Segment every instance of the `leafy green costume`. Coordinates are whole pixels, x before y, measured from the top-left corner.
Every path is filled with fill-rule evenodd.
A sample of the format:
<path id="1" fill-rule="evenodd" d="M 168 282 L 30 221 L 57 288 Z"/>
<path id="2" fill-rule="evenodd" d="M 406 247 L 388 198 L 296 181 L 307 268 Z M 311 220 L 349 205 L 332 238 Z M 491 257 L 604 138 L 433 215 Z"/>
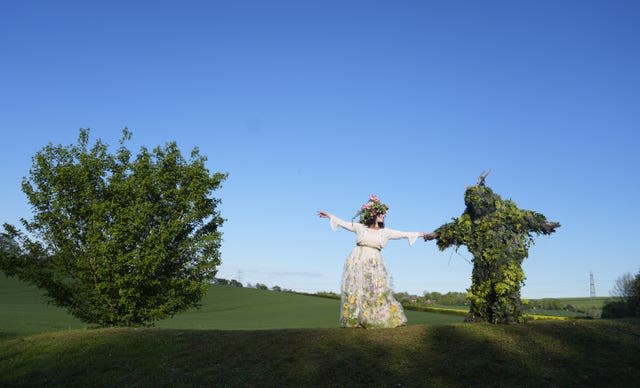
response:
<path id="1" fill-rule="evenodd" d="M 464 244 L 473 256 L 472 286 L 467 290 L 467 296 L 470 302 L 470 310 L 466 322 L 514 323 L 523 321 L 520 291 L 525 278 L 521 265 L 523 261 L 528 255 L 528 249 L 533 242 L 533 234 L 552 234 L 560 224 L 556 222 L 547 222 L 545 216 L 537 212 L 519 209 L 513 201 L 503 199 L 484 184 L 487 174 L 482 174 L 475 186 L 468 187 L 465 192 L 465 201 L 466 209 L 460 217 L 436 229 L 438 248 L 443 250 L 453 245 L 457 248 Z"/>

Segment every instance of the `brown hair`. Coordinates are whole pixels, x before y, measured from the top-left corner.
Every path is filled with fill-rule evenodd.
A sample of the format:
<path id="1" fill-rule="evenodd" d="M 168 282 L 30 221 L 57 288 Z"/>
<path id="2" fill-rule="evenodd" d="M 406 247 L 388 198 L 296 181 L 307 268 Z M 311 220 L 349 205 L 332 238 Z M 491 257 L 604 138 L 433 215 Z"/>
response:
<path id="1" fill-rule="evenodd" d="M 376 217 L 372 217 L 364 220 L 364 225 L 368 227 L 370 227 L 374 225 Z M 386 226 L 385 225 L 384 222 L 378 222 L 378 227 L 382 229 Z"/>

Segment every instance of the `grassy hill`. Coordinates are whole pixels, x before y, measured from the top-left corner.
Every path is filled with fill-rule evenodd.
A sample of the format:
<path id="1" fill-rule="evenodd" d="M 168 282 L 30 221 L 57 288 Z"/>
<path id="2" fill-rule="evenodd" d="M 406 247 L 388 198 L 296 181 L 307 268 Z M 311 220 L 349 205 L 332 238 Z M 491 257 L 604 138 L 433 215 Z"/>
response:
<path id="1" fill-rule="evenodd" d="M 225 286 L 211 286 L 199 309 L 193 309 L 166 320 L 158 322 L 156 326 L 162 328 L 185 329 L 227 329 L 236 330 L 298 328 L 334 328 L 338 326 L 339 301 L 330 299 L 296 294 Z M 88 326 L 66 313 L 66 310 L 47 304 L 42 292 L 35 287 L 0 274 L 0 333 L 5 335 L 14 334 L 24 334 L 71 329 L 84 328 Z M 407 311 L 409 324 L 431 324 L 436 325 L 462 322 L 462 317 L 416 311 Z"/>
<path id="2" fill-rule="evenodd" d="M 336 328 L 338 301 L 310 296 L 219 286 L 212 287 L 200 310 L 193 310 L 159 323 L 156 328 L 86 329 L 86 325 L 71 317 L 62 309 L 46 305 L 40 291 L 31 286 L 0 276 L 0 386 L 339 386 L 537 386 L 543 384 L 554 386 L 634 386 L 640 378 L 640 320 L 585 320 L 533 322 L 525 325 L 498 326 L 485 324 L 445 324 L 460 321 L 462 317 L 407 311 L 411 326 L 395 329 L 369 330 Z"/>
<path id="3" fill-rule="evenodd" d="M 13 333 L 36 333 L 40 332 L 82 328 L 88 326 L 67 313 L 64 309 L 47 304 L 42 292 L 35 287 L 23 282 L 7 277 L 0 270 L 0 335 L 5 335 Z"/>
<path id="4" fill-rule="evenodd" d="M 517 325 L 460 324 L 435 326 L 417 325 L 394 329 L 369 330 L 355 329 L 301 329 L 237 331 L 157 329 L 115 329 L 77 330 L 0 338 L 0 386 L 292 386 L 607 386 L 635 386 L 640 379 L 640 321 L 579 320 L 562 322 L 548 321 Z"/>

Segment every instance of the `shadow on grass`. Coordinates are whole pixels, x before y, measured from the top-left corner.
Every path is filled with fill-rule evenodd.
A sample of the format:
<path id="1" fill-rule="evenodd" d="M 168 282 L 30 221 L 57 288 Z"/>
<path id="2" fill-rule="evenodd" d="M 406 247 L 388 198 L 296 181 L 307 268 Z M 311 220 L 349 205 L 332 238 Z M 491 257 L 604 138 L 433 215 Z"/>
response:
<path id="1" fill-rule="evenodd" d="M 640 320 L 628 321 L 542 322 L 516 326 L 495 326 L 482 324 L 441 326 L 415 326 L 384 330 L 338 329 L 301 329 L 250 331 L 211 331 L 152 329 L 114 329 L 78 331 L 13 338 L 0 338 L 0 385 L 112 385 L 170 386 L 174 385 L 239 386 L 524 386 L 544 384 L 554 386 L 592 385 L 631 386 L 640 379 Z"/>
<path id="2" fill-rule="evenodd" d="M 491 326 L 486 324 L 436 328 L 423 337 L 423 349 L 419 345 L 410 359 L 419 360 L 421 350 L 428 350 L 429 356 L 424 357 L 422 362 L 414 362 L 414 375 L 427 368 L 426 362 L 432 363 L 429 373 L 423 375 L 425 385 L 433 383 L 479 386 L 527 386 L 531 385 L 570 386 L 635 386 L 640 377 L 640 326 L 638 321 L 632 326 L 616 322 L 601 321 L 582 324 L 575 322 L 550 322 L 513 326 Z"/>

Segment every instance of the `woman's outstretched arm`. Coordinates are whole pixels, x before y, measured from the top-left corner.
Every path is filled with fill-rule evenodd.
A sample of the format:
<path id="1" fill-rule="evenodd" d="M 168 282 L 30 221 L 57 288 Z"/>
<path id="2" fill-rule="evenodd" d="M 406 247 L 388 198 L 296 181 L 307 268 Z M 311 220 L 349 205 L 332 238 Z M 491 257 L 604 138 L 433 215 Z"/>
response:
<path id="1" fill-rule="evenodd" d="M 331 226 L 334 231 L 336 230 L 338 226 L 339 226 L 354 233 L 361 224 L 357 223 L 345 221 L 337 217 L 330 213 L 323 211 L 318 211 L 319 217 L 324 218 L 329 218 Z"/>
<path id="2" fill-rule="evenodd" d="M 322 211 L 318 211 L 318 213 L 319 217 L 324 218 L 329 218 L 333 215 L 327 212 Z"/>
<path id="3" fill-rule="evenodd" d="M 427 240 L 433 239 L 437 237 L 437 234 L 433 232 L 432 233 L 424 232 L 409 232 L 401 231 L 390 229 L 386 229 L 386 232 L 389 239 L 399 239 L 406 238 L 409 240 L 409 244 L 413 246 L 413 244 L 417 238 L 421 237 Z"/>

